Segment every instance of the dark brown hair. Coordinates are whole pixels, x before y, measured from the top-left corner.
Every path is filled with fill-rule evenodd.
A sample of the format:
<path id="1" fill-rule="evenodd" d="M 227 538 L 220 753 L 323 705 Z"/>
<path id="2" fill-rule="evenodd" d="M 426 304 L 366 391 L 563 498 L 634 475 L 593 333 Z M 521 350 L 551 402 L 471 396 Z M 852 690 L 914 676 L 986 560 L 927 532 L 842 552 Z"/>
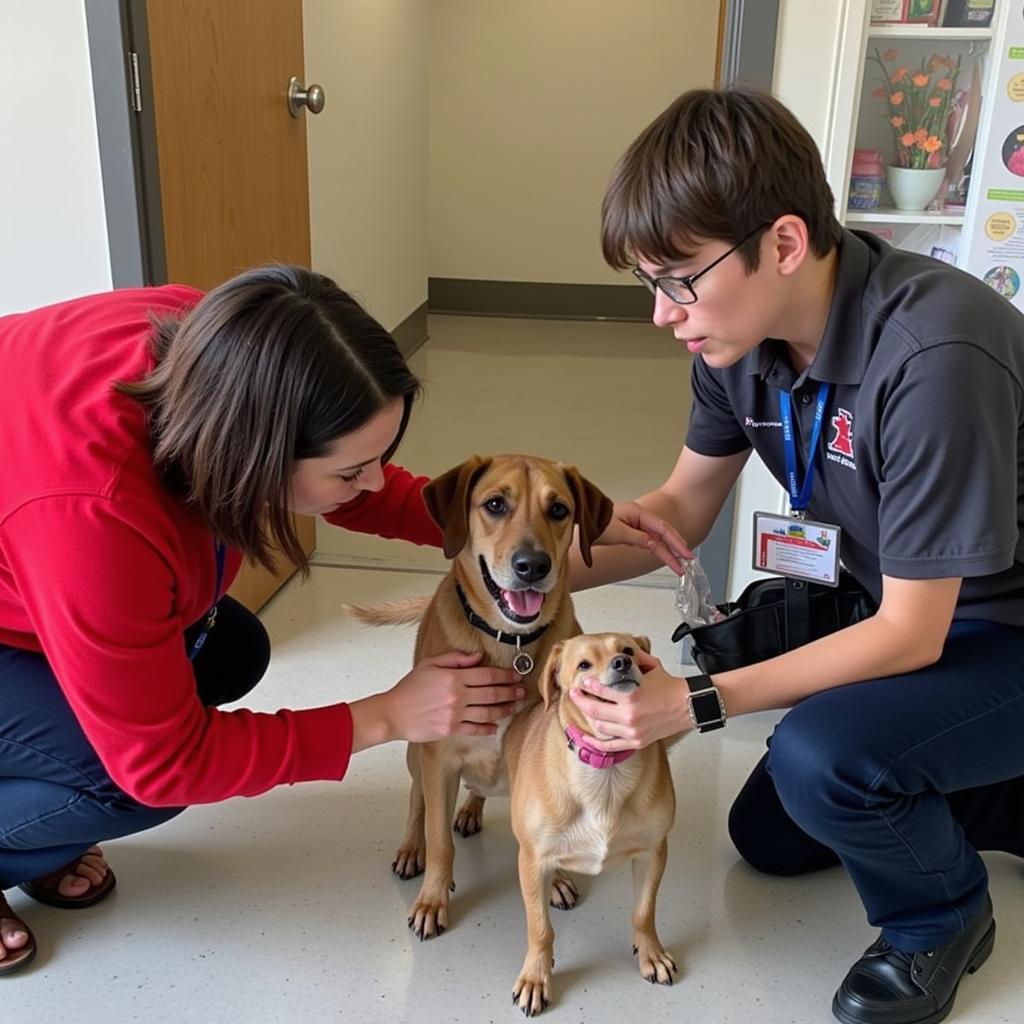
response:
<path id="1" fill-rule="evenodd" d="M 631 145 L 615 169 L 604 199 L 602 214 L 602 249 L 607 262 L 618 270 L 633 266 L 640 257 L 662 264 L 690 258 L 701 241 L 720 240 L 735 243 L 785 214 L 796 214 L 807 224 L 812 252 L 823 258 L 838 244 L 842 232 L 834 211 L 834 201 L 815 142 L 795 117 L 778 99 L 747 88 L 690 90 L 676 99 Z M 748 271 L 758 267 L 760 233 L 739 249 Z"/>
<path id="2" fill-rule="evenodd" d="M 296 266 L 270 265 L 243 273 L 208 292 L 183 319 L 156 321 L 154 339 L 155 369 L 142 381 L 117 384 L 118 389 L 148 407 L 154 461 L 165 483 L 201 513 L 216 536 L 274 572 L 273 545 L 308 574 L 308 564 L 287 509 L 295 460 L 322 457 L 334 440 L 360 428 L 397 398 L 405 406 L 397 439 L 381 461 L 391 458 L 406 428 L 412 403 L 421 389 L 391 336 L 351 297 L 326 276 Z"/>

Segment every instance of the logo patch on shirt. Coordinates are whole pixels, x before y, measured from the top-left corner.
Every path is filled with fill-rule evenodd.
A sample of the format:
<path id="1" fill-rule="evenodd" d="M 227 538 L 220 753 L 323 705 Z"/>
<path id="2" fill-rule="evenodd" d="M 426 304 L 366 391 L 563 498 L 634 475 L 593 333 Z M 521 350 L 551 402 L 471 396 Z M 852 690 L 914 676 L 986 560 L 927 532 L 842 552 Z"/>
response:
<path id="1" fill-rule="evenodd" d="M 782 425 L 781 421 L 765 420 L 756 420 L 749 415 L 745 417 L 744 426 L 755 429 L 774 428 L 780 428 L 781 430 Z"/>
<path id="2" fill-rule="evenodd" d="M 836 415 L 831 418 L 830 423 L 834 432 L 827 445 L 826 457 L 830 460 L 838 463 L 850 469 L 857 470 L 853 457 L 853 418 L 851 413 L 845 409 L 839 408 Z"/>

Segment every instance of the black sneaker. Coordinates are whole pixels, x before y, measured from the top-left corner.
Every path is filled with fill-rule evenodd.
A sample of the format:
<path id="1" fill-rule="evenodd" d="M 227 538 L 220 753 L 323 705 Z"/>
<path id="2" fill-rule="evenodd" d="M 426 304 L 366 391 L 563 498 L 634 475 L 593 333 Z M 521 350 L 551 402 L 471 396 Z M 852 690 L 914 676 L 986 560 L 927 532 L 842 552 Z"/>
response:
<path id="1" fill-rule="evenodd" d="M 925 952 L 909 953 L 897 950 L 880 937 L 852 967 L 835 995 L 832 1006 L 834 1015 L 845 1024 L 934 1024 L 945 1019 L 952 1009 L 959 983 L 964 973 L 974 973 L 984 962 L 992 951 L 996 929 L 990 897 L 986 896 L 984 907 L 959 935 L 944 945 Z"/>

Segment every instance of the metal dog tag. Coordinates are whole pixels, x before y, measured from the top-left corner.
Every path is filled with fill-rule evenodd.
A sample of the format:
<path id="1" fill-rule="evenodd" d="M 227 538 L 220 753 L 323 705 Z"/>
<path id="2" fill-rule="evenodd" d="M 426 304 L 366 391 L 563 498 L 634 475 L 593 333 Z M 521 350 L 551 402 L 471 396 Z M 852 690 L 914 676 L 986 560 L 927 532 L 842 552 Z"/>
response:
<path id="1" fill-rule="evenodd" d="M 512 664 L 513 669 L 519 674 L 524 676 L 530 673 L 534 667 L 534 660 L 528 653 L 520 651 L 515 657 Z"/>

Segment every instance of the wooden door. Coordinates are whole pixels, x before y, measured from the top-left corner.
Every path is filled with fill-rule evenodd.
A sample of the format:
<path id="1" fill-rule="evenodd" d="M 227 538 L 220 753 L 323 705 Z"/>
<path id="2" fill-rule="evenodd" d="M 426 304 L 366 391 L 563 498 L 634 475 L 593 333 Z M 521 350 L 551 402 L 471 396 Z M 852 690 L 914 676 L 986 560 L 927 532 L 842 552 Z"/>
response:
<path id="1" fill-rule="evenodd" d="M 302 0 L 149 0 L 146 4 L 167 279 L 207 289 L 249 267 L 272 261 L 310 265 L 310 249 L 306 114 L 293 119 L 286 106 L 287 82 L 293 74 L 303 80 Z M 282 558 L 277 574 L 246 564 L 230 593 L 254 611 L 264 603 L 296 569 Z M 314 519 L 297 517 L 298 534 L 307 553 L 313 550 L 315 539 Z"/>

